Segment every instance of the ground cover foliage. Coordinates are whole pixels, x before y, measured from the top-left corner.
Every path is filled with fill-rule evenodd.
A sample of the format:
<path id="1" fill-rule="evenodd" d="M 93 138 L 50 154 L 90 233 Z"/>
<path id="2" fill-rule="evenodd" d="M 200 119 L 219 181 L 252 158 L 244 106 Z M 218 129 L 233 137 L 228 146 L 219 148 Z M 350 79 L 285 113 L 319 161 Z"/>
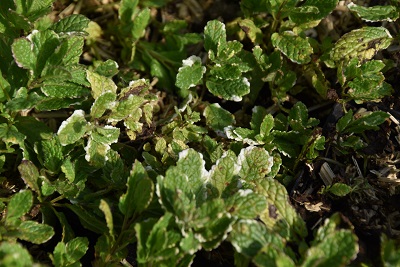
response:
<path id="1" fill-rule="evenodd" d="M 277 0 L 205 1 L 144 0 L 40 1 L 2 0 L 0 7 L 0 243 L 0 266 L 264 266 L 400 266 L 398 169 L 400 161 L 399 38 L 400 1 Z"/>

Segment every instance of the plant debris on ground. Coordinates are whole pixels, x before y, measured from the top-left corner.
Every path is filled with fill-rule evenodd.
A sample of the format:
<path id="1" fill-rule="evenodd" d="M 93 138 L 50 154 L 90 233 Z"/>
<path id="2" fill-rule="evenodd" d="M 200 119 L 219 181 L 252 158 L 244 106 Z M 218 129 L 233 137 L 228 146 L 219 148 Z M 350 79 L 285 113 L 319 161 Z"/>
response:
<path id="1" fill-rule="evenodd" d="M 400 146 L 400 50 L 399 1 L 325 0 L 87 0 L 1 0 L 0 12 L 0 266 L 335 266 L 400 266 L 400 194 L 399 190 Z"/>

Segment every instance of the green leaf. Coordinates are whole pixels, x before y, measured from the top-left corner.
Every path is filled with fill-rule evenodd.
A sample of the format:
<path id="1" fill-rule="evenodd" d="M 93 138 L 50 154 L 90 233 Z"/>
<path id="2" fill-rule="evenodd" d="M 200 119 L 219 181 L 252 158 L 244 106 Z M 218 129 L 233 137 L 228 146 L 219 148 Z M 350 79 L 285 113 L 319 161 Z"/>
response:
<path id="1" fill-rule="evenodd" d="M 386 49 L 391 43 L 392 37 L 387 29 L 382 27 L 365 27 L 360 29 L 356 29 L 348 33 L 343 35 L 336 43 L 330 54 L 332 60 L 338 61 L 345 60 L 349 60 L 353 58 L 357 58 L 361 62 L 371 59 L 379 50 Z"/>
<path id="2" fill-rule="evenodd" d="M 189 232 L 180 242 L 180 248 L 184 251 L 189 254 L 194 254 L 199 250 L 201 249 L 201 245 L 197 237 L 193 232 Z"/>
<path id="3" fill-rule="evenodd" d="M 79 264 L 79 260 L 85 255 L 88 248 L 89 242 L 86 237 L 77 237 L 65 243 L 60 241 L 55 247 L 53 253 L 53 257 L 52 261 L 55 266 L 65 267 Z"/>
<path id="4" fill-rule="evenodd" d="M 68 35 L 75 34 L 84 34 L 85 30 L 88 26 L 90 20 L 84 16 L 80 14 L 73 14 L 69 16 L 61 19 L 57 22 L 52 25 L 51 28 L 53 30 L 57 33 L 70 34 Z"/>
<path id="5" fill-rule="evenodd" d="M 352 117 L 352 110 L 351 110 L 347 114 L 338 121 L 337 128 L 339 132 L 346 133 L 361 133 L 367 130 L 377 130 L 379 129 L 378 125 L 382 124 L 389 116 L 386 112 L 378 111 L 374 112 L 370 112 L 361 116 L 356 119 L 353 118 Z M 351 118 L 351 120 L 348 119 Z"/>
<path id="6" fill-rule="evenodd" d="M 119 11 L 118 9 L 119 15 L 119 19 L 120 19 L 122 23 L 126 23 L 127 24 L 132 22 L 132 17 L 136 8 L 138 4 L 139 0 L 122 0 L 120 4 Z"/>
<path id="7" fill-rule="evenodd" d="M 328 188 L 327 188 L 325 192 L 328 192 L 340 197 L 345 196 L 354 190 L 349 185 L 342 183 L 336 183 L 334 184 Z"/>
<path id="8" fill-rule="evenodd" d="M 103 199 L 101 199 L 100 202 L 99 208 L 103 213 L 105 217 L 107 226 L 109 231 L 108 233 L 110 238 L 113 242 L 115 241 L 114 232 L 114 228 L 113 215 L 109 204 Z"/>
<path id="9" fill-rule="evenodd" d="M 115 103 L 116 98 L 116 94 L 114 92 L 108 91 L 99 96 L 94 102 L 91 108 L 90 115 L 94 118 L 100 118 L 104 113 L 107 109 L 112 109 Z"/>
<path id="10" fill-rule="evenodd" d="M 83 166 L 82 162 L 87 163 L 83 159 L 80 161 L 76 161 L 72 162 L 68 156 L 64 161 L 61 167 L 61 171 L 62 171 L 64 175 L 60 175 L 58 179 L 53 182 L 58 192 L 66 197 L 66 198 L 71 199 L 76 198 L 79 194 L 85 188 L 85 184 L 87 176 L 87 174 L 81 170 Z"/>
<path id="11" fill-rule="evenodd" d="M 390 96 L 393 90 L 392 86 L 384 81 L 385 78 L 382 73 L 378 73 L 364 77 L 357 77 L 352 81 L 348 83 L 350 88 L 347 92 L 352 99 L 354 99 L 357 104 L 360 104 L 366 101 L 375 101 L 380 99 L 386 96 Z"/>
<path id="12" fill-rule="evenodd" d="M 72 36 L 66 39 L 62 39 L 61 43 L 52 54 L 48 58 L 46 62 L 46 67 L 42 72 L 42 76 L 56 76 L 55 78 L 57 79 L 57 72 L 53 75 L 53 70 L 55 67 L 59 67 L 55 69 L 59 72 L 60 70 L 69 72 L 71 71 L 61 68 L 64 67 L 68 67 L 72 69 L 71 65 L 72 66 L 77 65 L 83 50 L 84 38 L 80 36 Z"/>
<path id="13" fill-rule="evenodd" d="M 195 86 L 201 82 L 203 75 L 206 71 L 206 67 L 202 66 L 201 58 L 195 56 L 191 56 L 182 62 L 183 66 L 179 68 L 178 73 L 176 77 L 176 81 L 175 85 L 181 89 L 181 93 L 184 98 L 188 94 L 187 90 L 190 88 Z"/>
<path id="14" fill-rule="evenodd" d="M 88 70 L 87 73 L 87 78 L 91 85 L 93 98 L 96 99 L 103 94 L 107 92 L 111 92 L 116 93 L 117 89 L 117 87 L 111 78 L 106 77 L 100 75 L 95 72 L 92 72 Z"/>
<path id="15" fill-rule="evenodd" d="M 23 160 L 18 167 L 18 171 L 20 172 L 21 177 L 24 181 L 26 185 L 34 191 L 40 194 L 40 191 L 38 183 L 39 176 L 39 172 L 36 166 L 31 161 L 27 160 Z"/>
<path id="16" fill-rule="evenodd" d="M 136 236 L 138 244 L 137 253 L 137 259 L 139 263 L 144 263 L 154 261 L 156 262 L 175 257 L 179 252 L 177 244 L 181 239 L 181 235 L 168 227 L 173 222 L 173 214 L 166 212 L 157 222 L 155 219 L 151 218 L 147 220 L 136 224 L 135 227 Z"/>
<path id="17" fill-rule="evenodd" d="M 106 161 L 107 154 L 110 149 L 110 145 L 105 143 L 99 142 L 93 139 L 94 138 L 89 138 L 89 139 L 85 148 L 86 153 L 85 158 L 86 160 L 96 167 L 103 167 Z"/>
<path id="18" fill-rule="evenodd" d="M 10 225 L 14 224 L 19 220 L 21 216 L 29 212 L 33 204 L 33 196 L 31 191 L 29 190 L 22 190 L 11 197 L 10 201 L 7 206 L 6 223 Z"/>
<path id="19" fill-rule="evenodd" d="M 299 101 L 292 107 L 289 113 L 288 120 L 289 123 L 292 129 L 295 131 L 303 132 L 308 128 L 318 125 L 319 122 L 320 121 L 314 118 L 308 118 L 308 112 L 307 108 L 305 104 Z"/>
<path id="20" fill-rule="evenodd" d="M 6 100 L 6 94 L 10 94 L 11 92 L 11 88 L 10 84 L 3 76 L 1 70 L 0 71 L 0 101 L 2 101 Z"/>
<path id="21" fill-rule="evenodd" d="M 48 79 L 50 80 L 46 80 L 41 88 L 41 90 L 47 97 L 62 98 L 76 98 L 81 97 L 87 95 L 89 95 L 90 90 L 89 92 L 88 88 L 78 84 L 66 81 L 63 81 L 61 85 L 59 80 Z"/>
<path id="22" fill-rule="evenodd" d="M 54 229 L 50 226 L 45 224 L 41 224 L 33 221 L 23 221 L 18 227 L 18 238 L 36 244 L 41 244 L 46 242 L 52 238 L 54 234 Z"/>
<path id="23" fill-rule="evenodd" d="M 25 38 L 22 38 L 15 40 L 12 45 L 12 50 L 14 58 L 19 67 L 21 67 L 27 69 L 34 69 L 36 61 L 36 56 L 32 50 L 31 49 L 31 44 L 29 40 Z"/>
<path id="24" fill-rule="evenodd" d="M 223 23 L 216 20 L 213 20 L 208 22 L 204 29 L 204 46 L 205 48 L 208 52 L 211 59 L 212 59 L 218 55 L 226 45 L 226 31 L 225 26 Z"/>
<path id="25" fill-rule="evenodd" d="M 97 142 L 107 144 L 117 143 L 120 132 L 120 129 L 116 127 L 106 125 L 102 127 L 99 126 L 94 128 L 91 133 L 90 138 Z"/>
<path id="26" fill-rule="evenodd" d="M 259 267 L 280 266 L 296 266 L 293 260 L 290 256 L 290 253 L 286 250 L 277 249 L 275 245 L 273 244 L 269 244 L 265 246 L 264 246 L 254 258 L 253 261 L 254 264 Z"/>
<path id="27" fill-rule="evenodd" d="M 76 104 L 80 102 L 73 98 L 72 99 L 68 98 L 59 98 L 56 97 L 52 98 L 44 98 L 38 103 L 35 106 L 38 111 L 45 111 L 58 110 L 64 108 L 69 108 L 72 104 Z"/>
<path id="28" fill-rule="evenodd" d="M 264 117 L 259 129 L 259 133 L 260 137 L 264 140 L 268 137 L 271 131 L 274 126 L 274 119 L 272 115 L 270 114 L 268 114 Z"/>
<path id="29" fill-rule="evenodd" d="M 370 7 L 366 7 L 358 5 L 355 4 L 351 2 L 347 6 L 350 10 L 354 12 L 362 19 L 368 22 L 372 22 L 385 21 L 392 22 L 398 19 L 399 17 L 399 12 L 396 8 L 396 7 L 391 5 L 387 5 L 385 6 L 381 5 Z"/>
<path id="30" fill-rule="evenodd" d="M 295 8 L 289 11 L 290 15 L 289 16 L 290 19 L 297 24 L 307 23 L 313 21 L 318 21 L 328 16 L 335 8 L 337 6 L 338 0 L 308 0 L 298 8 Z"/>
<path id="31" fill-rule="evenodd" d="M 306 147 L 304 147 L 303 146 L 303 150 L 306 148 L 307 150 L 306 157 L 309 161 L 310 160 L 317 158 L 319 156 L 319 152 L 316 150 L 324 150 L 325 140 L 325 136 L 321 136 L 320 134 L 316 134 L 310 138 L 311 140 L 312 141 L 308 143 Z"/>
<path id="32" fill-rule="evenodd" d="M 218 64 L 220 65 L 213 66 L 210 71 L 210 75 L 218 79 L 224 80 L 225 79 L 233 80 L 242 75 L 240 74 L 242 73 L 239 66 L 235 65 L 231 65 L 227 64 L 222 65 Z"/>
<path id="33" fill-rule="evenodd" d="M 210 183 L 212 187 L 213 192 L 218 196 L 225 195 L 231 195 L 227 192 L 234 189 L 229 185 L 235 186 L 236 191 L 239 187 L 235 185 L 235 177 L 239 172 L 240 168 L 237 164 L 237 158 L 233 151 L 228 150 L 217 160 L 216 164 L 211 167 L 210 174 Z"/>
<path id="34" fill-rule="evenodd" d="M 19 145 L 24 148 L 24 142 L 25 136 L 19 132 L 17 128 L 13 125 L 11 124 L 4 123 L 0 124 L 0 137 L 2 141 L 8 145 Z"/>
<path id="35" fill-rule="evenodd" d="M 237 164 L 240 168 L 239 175 L 245 183 L 253 183 L 255 184 L 263 180 L 267 174 L 271 171 L 271 168 L 273 164 L 273 158 L 264 148 L 252 146 L 242 149 L 239 154 Z"/>
<path id="36" fill-rule="evenodd" d="M 218 103 L 213 103 L 215 104 L 208 105 L 204 110 L 204 114 L 203 114 L 206 119 L 206 122 L 209 127 L 215 131 L 224 131 L 225 127 L 233 125 L 235 123 L 235 119 L 233 115 L 228 111 L 222 108 Z"/>
<path id="37" fill-rule="evenodd" d="M 62 147 L 58 138 L 56 136 L 49 140 L 44 140 L 35 144 L 35 150 L 38 155 L 39 160 L 41 161 L 44 167 L 53 172 L 58 172 L 64 159 L 63 150 L 62 152 Z"/>
<path id="38" fill-rule="evenodd" d="M 136 112 L 140 112 L 139 117 L 134 119 L 135 123 L 139 120 L 141 116 L 141 112 L 142 112 L 140 108 L 144 103 L 145 102 L 144 97 L 132 94 L 122 98 L 121 97 L 117 103 L 116 107 L 113 108 L 111 113 L 108 119 L 109 122 L 117 122 L 125 119 L 129 117 L 129 118 L 133 118 L 133 116 Z M 127 121 L 124 122 L 127 123 Z"/>
<path id="39" fill-rule="evenodd" d="M 21 117 L 17 117 L 14 123 L 15 127 L 17 128 L 19 132 L 27 137 L 27 141 L 28 141 L 33 144 L 33 143 L 38 142 L 44 139 L 51 139 L 53 136 L 53 130 L 47 126 L 47 125 L 42 122 L 31 116 L 19 116 Z"/>
<path id="40" fill-rule="evenodd" d="M 28 18 L 32 22 L 51 11 L 51 6 L 53 2 L 52 0 L 45 0 L 41 1 L 31 0 L 17 0 L 13 2 L 15 2 L 16 10 L 17 13 L 23 15 Z"/>
<path id="41" fill-rule="evenodd" d="M 118 67 L 119 67 L 117 63 L 117 62 L 114 61 L 109 59 L 105 61 L 100 63 L 99 66 L 96 67 L 96 73 L 97 73 L 103 76 L 110 78 L 114 76 L 119 72 Z"/>
<path id="42" fill-rule="evenodd" d="M 260 28 L 259 28 L 254 24 L 253 20 L 247 19 L 242 19 L 244 20 L 240 20 L 238 23 L 240 27 L 246 34 L 253 44 L 262 44 L 263 34 Z"/>
<path id="43" fill-rule="evenodd" d="M 380 252 L 383 264 L 383 266 L 391 267 L 395 267 L 399 265 L 400 263 L 400 259 L 399 248 L 398 244 L 395 239 L 390 239 L 384 234 L 382 234 L 381 239 L 381 247 Z"/>
<path id="44" fill-rule="evenodd" d="M 65 146 L 76 142 L 83 137 L 86 132 L 88 124 L 85 118 L 85 114 L 83 110 L 75 110 L 74 112 L 67 120 L 63 121 L 57 132 L 61 145 Z"/>
<path id="45" fill-rule="evenodd" d="M 228 100 L 232 100 L 238 102 L 242 100 L 242 97 L 250 92 L 250 83 L 246 77 L 242 77 L 235 79 L 229 80 L 219 79 L 212 76 L 207 79 L 206 85 L 210 92 L 216 96 Z"/>
<path id="46" fill-rule="evenodd" d="M 50 30 L 43 31 L 39 31 L 35 30 L 30 35 L 25 38 L 16 39 L 12 46 L 13 56 L 16 62 L 20 67 L 31 70 L 34 78 L 40 78 L 43 71 L 47 65 L 54 65 L 55 60 L 53 59 L 55 58 L 59 60 L 66 55 L 59 55 L 60 50 L 57 50 L 60 44 L 60 40 L 57 34 Z M 49 58 L 53 58 L 52 62 L 48 62 Z M 67 42 L 64 48 L 69 46 Z M 71 55 L 75 55 L 75 53 L 71 53 Z M 82 49 L 76 48 L 80 51 Z M 70 58 L 67 55 L 66 58 Z"/>
<path id="47" fill-rule="evenodd" d="M 18 267 L 29 267 L 34 265 L 33 260 L 29 252 L 19 243 L 15 243 L 7 242 L 3 241 L 0 245 L 0 257 L 1 261 L 0 266 L 5 267 L 11 266 Z"/>
<path id="48" fill-rule="evenodd" d="M 307 229 L 305 223 L 301 217 L 291 205 L 289 201 L 289 197 L 285 187 L 276 180 L 270 178 L 266 178 L 261 183 L 257 184 L 255 190 L 256 192 L 265 196 L 268 203 L 268 207 L 260 216 L 261 221 L 264 222 L 268 229 L 281 235 L 284 239 L 296 241 L 303 239 L 307 234 Z"/>
<path id="49" fill-rule="evenodd" d="M 85 159 L 89 162 L 98 167 L 103 167 L 107 159 L 107 155 L 110 149 L 110 145 L 117 142 L 120 133 L 120 129 L 112 126 L 107 125 L 103 127 L 95 127 L 92 131 L 89 138 L 87 145 L 85 148 L 86 154 Z"/>
<path id="50" fill-rule="evenodd" d="M 176 166 L 168 168 L 165 177 L 159 177 L 158 182 L 160 197 L 163 204 L 167 210 L 172 212 L 175 208 L 177 213 L 181 209 L 189 209 L 186 211 L 182 210 L 182 212 L 190 212 L 189 207 L 181 206 L 176 205 L 180 205 L 186 201 L 192 202 L 192 200 L 195 200 L 194 205 L 202 203 L 205 199 L 206 196 L 205 191 L 205 184 L 209 175 L 205 168 L 205 163 L 201 154 L 190 148 L 182 151 L 179 154 L 179 159 Z M 175 198 L 183 197 L 182 202 L 178 202 Z"/>
<path id="51" fill-rule="evenodd" d="M 349 230 L 335 230 L 335 225 L 330 225 L 329 219 L 327 219 L 322 227 L 318 231 L 317 236 L 312 247 L 307 250 L 305 260 L 301 266 L 305 267 L 318 265 L 324 267 L 333 266 L 343 266 L 349 264 L 356 256 L 359 250 L 358 241 L 357 237 Z M 333 230 L 327 230 L 328 227 Z"/>
<path id="52" fill-rule="evenodd" d="M 236 251 L 250 258 L 256 256 L 259 251 L 265 246 L 269 244 L 273 244 L 276 250 L 277 249 L 283 250 L 285 246 L 283 239 L 273 232 L 269 231 L 265 225 L 255 220 L 239 220 L 233 227 L 232 231 L 229 237 L 229 239 Z"/>
<path id="53" fill-rule="evenodd" d="M 271 40 L 272 44 L 291 60 L 293 62 L 299 64 L 305 64 L 311 61 L 311 54 L 313 53 L 313 49 L 307 39 L 304 39 L 296 35 L 292 32 L 287 31 L 282 34 L 276 33 L 272 33 Z"/>
<path id="54" fill-rule="evenodd" d="M 131 32 L 134 40 L 137 40 L 144 36 L 145 32 L 145 30 L 150 20 L 151 16 L 151 12 L 149 8 L 145 8 L 140 11 L 139 12 L 134 19 L 134 23 L 133 23 Z"/>
<path id="55" fill-rule="evenodd" d="M 154 190 L 154 186 L 153 182 L 149 179 L 147 173 L 142 165 L 139 161 L 135 161 L 131 172 L 127 182 L 127 192 L 120 197 L 118 206 L 120 211 L 128 218 L 132 217 L 134 214 L 138 214 L 142 212 L 147 208 L 151 201 L 153 197 Z"/>
<path id="56" fill-rule="evenodd" d="M 249 189 L 244 190 L 240 190 L 233 196 L 227 199 L 226 206 L 226 210 L 230 212 L 230 214 L 238 218 L 243 219 L 254 219 L 266 209 L 267 203 L 264 196 L 255 193 Z"/>

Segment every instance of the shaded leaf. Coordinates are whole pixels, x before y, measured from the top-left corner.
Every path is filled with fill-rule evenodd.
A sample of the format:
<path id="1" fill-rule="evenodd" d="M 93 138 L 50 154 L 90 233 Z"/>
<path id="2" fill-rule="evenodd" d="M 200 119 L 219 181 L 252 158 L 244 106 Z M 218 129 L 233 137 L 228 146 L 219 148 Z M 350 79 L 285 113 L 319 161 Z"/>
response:
<path id="1" fill-rule="evenodd" d="M 77 237 L 65 243 L 60 241 L 55 247 L 53 253 L 53 259 L 52 261 L 55 266 L 70 266 L 74 264 L 79 263 L 79 261 L 85 254 L 88 248 L 89 242 L 86 237 Z"/>
<path id="2" fill-rule="evenodd" d="M 18 167 L 18 171 L 20 172 L 21 177 L 24 181 L 26 185 L 34 191 L 40 194 L 40 191 L 38 183 L 39 176 L 39 172 L 36 166 L 32 162 L 27 160 L 23 160 Z"/>
<path id="3" fill-rule="evenodd" d="M 2 242 L 0 245 L 0 250 L 1 266 L 27 267 L 33 266 L 33 260 L 30 254 L 20 243 Z"/>
<path id="4" fill-rule="evenodd" d="M 29 212 L 33 204 L 33 196 L 31 191 L 29 190 L 22 190 L 11 197 L 10 201 L 7 206 L 7 208 L 6 223 L 12 225 L 23 215 Z"/>

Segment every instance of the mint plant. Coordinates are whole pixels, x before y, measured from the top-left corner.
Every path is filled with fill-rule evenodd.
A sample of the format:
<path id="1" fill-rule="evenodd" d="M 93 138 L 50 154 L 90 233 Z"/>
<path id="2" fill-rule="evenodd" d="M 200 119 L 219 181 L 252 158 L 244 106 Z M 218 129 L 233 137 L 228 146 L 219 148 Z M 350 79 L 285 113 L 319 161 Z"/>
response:
<path id="1" fill-rule="evenodd" d="M 57 266 L 108 266 L 121 265 L 156 266 L 189 266 L 227 247 L 229 264 L 239 266 L 342 266 L 353 264 L 366 242 L 360 232 L 378 233 L 361 227 L 379 213 L 364 208 L 390 203 L 385 198 L 389 194 L 396 195 L 397 149 L 397 108 L 398 89 L 389 77 L 396 66 L 396 57 L 390 54 L 398 43 L 398 26 L 389 24 L 398 19 L 399 4 L 392 0 L 388 5 L 362 6 L 352 3 L 347 5 L 346 13 L 354 24 L 334 38 L 319 38 L 318 27 L 329 19 L 340 1 L 240 0 L 240 14 L 232 21 L 212 20 L 202 23 L 203 32 L 191 32 L 191 19 L 160 19 L 160 15 L 178 4 L 172 1 L 125 0 L 104 5 L 97 12 L 108 12 L 116 17 L 107 21 L 91 21 L 81 13 L 62 16 L 55 21 L 49 16 L 55 1 L 6 1 L 0 6 L 0 83 L 0 266 L 52 265 Z M 397 244 L 388 231 L 386 235 L 380 233 L 378 264 L 397 266 Z M 397 214 L 389 204 L 382 212 L 380 229 L 398 227 L 393 221 Z M 332 165 L 330 184 L 323 184 L 316 175 L 326 161 Z M 385 147 L 374 155 L 365 152 L 379 139 L 386 139 Z M 369 171 L 382 168 L 381 176 L 376 180 Z M 83 1 L 82 12 L 87 15 L 93 8 Z M 103 44 L 107 44 L 116 51 L 102 54 Z M 333 102 L 341 109 L 330 110 Z M 390 187 L 380 185 L 390 180 Z M 375 214 L 364 219 L 363 214 Z M 361 169 L 357 160 L 364 162 Z"/>

